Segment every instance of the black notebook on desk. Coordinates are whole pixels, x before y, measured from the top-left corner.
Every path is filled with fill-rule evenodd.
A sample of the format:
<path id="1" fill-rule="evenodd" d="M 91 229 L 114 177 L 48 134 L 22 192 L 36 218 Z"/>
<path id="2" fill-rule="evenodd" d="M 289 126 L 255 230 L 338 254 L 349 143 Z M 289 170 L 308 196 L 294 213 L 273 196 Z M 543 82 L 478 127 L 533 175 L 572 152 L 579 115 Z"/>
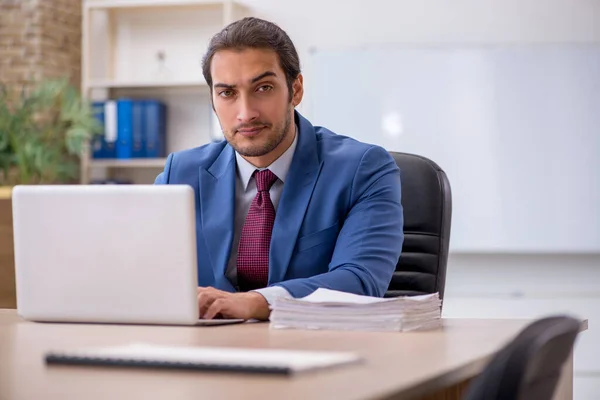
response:
<path id="1" fill-rule="evenodd" d="M 212 371 L 226 371 L 260 373 L 291 374 L 359 362 L 361 358 L 354 353 L 332 352 L 321 352 L 268 349 L 248 349 L 238 348 L 163 346 L 142 343 L 115 347 L 94 348 L 48 352 L 45 357 L 46 364 L 61 364 L 74 365 L 161 368 Z"/>

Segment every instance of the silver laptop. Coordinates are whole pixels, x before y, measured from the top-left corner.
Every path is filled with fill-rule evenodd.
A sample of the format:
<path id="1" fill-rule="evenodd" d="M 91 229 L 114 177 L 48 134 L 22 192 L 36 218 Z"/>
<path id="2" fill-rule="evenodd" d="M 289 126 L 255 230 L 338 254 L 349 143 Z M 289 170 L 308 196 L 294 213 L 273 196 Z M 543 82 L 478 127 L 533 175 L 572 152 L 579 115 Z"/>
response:
<path id="1" fill-rule="evenodd" d="M 25 319 L 36 321 L 187 325 L 226 323 L 226 321 L 199 321 L 198 316 L 197 291 L 197 264 L 194 195 L 193 189 L 185 185 L 37 185 L 15 187 L 12 195 L 17 299 L 17 311 Z"/>

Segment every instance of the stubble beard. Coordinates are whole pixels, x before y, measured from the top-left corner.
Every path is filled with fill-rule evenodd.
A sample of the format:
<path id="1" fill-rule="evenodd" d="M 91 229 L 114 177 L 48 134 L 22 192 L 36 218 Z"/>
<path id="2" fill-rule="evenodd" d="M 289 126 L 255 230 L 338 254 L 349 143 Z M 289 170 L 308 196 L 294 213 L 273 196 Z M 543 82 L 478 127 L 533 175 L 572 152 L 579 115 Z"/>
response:
<path id="1" fill-rule="evenodd" d="M 290 127 L 293 118 L 290 111 L 291 105 L 287 107 L 285 120 L 282 129 L 275 125 L 273 128 L 278 134 L 271 138 L 263 145 L 252 144 L 243 148 L 242 147 L 230 142 L 230 144 L 236 152 L 245 157 L 258 157 L 263 156 L 269 153 L 279 146 L 284 139 Z"/>

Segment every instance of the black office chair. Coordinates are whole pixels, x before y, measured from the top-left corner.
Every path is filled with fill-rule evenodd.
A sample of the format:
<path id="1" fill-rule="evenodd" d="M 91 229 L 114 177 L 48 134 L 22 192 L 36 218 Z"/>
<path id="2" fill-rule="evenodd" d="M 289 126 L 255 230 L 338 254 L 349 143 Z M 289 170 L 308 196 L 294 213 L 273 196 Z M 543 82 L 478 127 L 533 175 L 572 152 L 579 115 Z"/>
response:
<path id="1" fill-rule="evenodd" d="M 445 285 L 452 211 L 452 200 L 450 184 L 444 171 L 432 161 L 424 157 L 406 153 L 390 152 L 401 171 L 402 199 L 404 214 L 404 244 L 398 263 L 385 297 L 427 294 L 438 292 L 443 299 Z"/>
<path id="2" fill-rule="evenodd" d="M 467 389 L 464 400 L 523 400 L 527 399 L 544 400 L 550 400 L 555 392 L 563 365 L 572 351 L 576 337 L 579 331 L 580 324 L 576 319 L 565 316 L 556 316 L 538 320 L 528 326 L 496 355 L 480 375 L 474 379 Z"/>

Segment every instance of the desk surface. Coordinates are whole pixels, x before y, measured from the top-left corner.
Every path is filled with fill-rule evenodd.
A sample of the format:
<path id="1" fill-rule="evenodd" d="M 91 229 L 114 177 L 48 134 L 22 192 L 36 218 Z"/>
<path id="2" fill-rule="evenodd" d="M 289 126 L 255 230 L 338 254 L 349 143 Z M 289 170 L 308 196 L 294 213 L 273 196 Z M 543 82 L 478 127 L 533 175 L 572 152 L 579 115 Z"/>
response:
<path id="1" fill-rule="evenodd" d="M 13 310 L 0 310 L 0 399 L 105 399 L 109 398 L 178 399 L 321 399 L 354 399 L 420 396 L 434 390 L 452 385 L 478 374 L 490 356 L 528 324 L 529 320 L 474 320 L 445 319 L 443 328 L 434 331 L 414 333 L 374 333 L 286 330 L 270 330 L 268 323 L 262 323 L 212 327 L 168 327 L 29 323 L 21 320 Z M 365 363 L 287 377 L 213 372 L 171 371 L 65 366 L 45 366 L 43 359 L 45 351 L 53 349 L 126 344 L 134 341 L 168 345 L 222 346 L 235 347 L 352 351 L 365 356 Z"/>

